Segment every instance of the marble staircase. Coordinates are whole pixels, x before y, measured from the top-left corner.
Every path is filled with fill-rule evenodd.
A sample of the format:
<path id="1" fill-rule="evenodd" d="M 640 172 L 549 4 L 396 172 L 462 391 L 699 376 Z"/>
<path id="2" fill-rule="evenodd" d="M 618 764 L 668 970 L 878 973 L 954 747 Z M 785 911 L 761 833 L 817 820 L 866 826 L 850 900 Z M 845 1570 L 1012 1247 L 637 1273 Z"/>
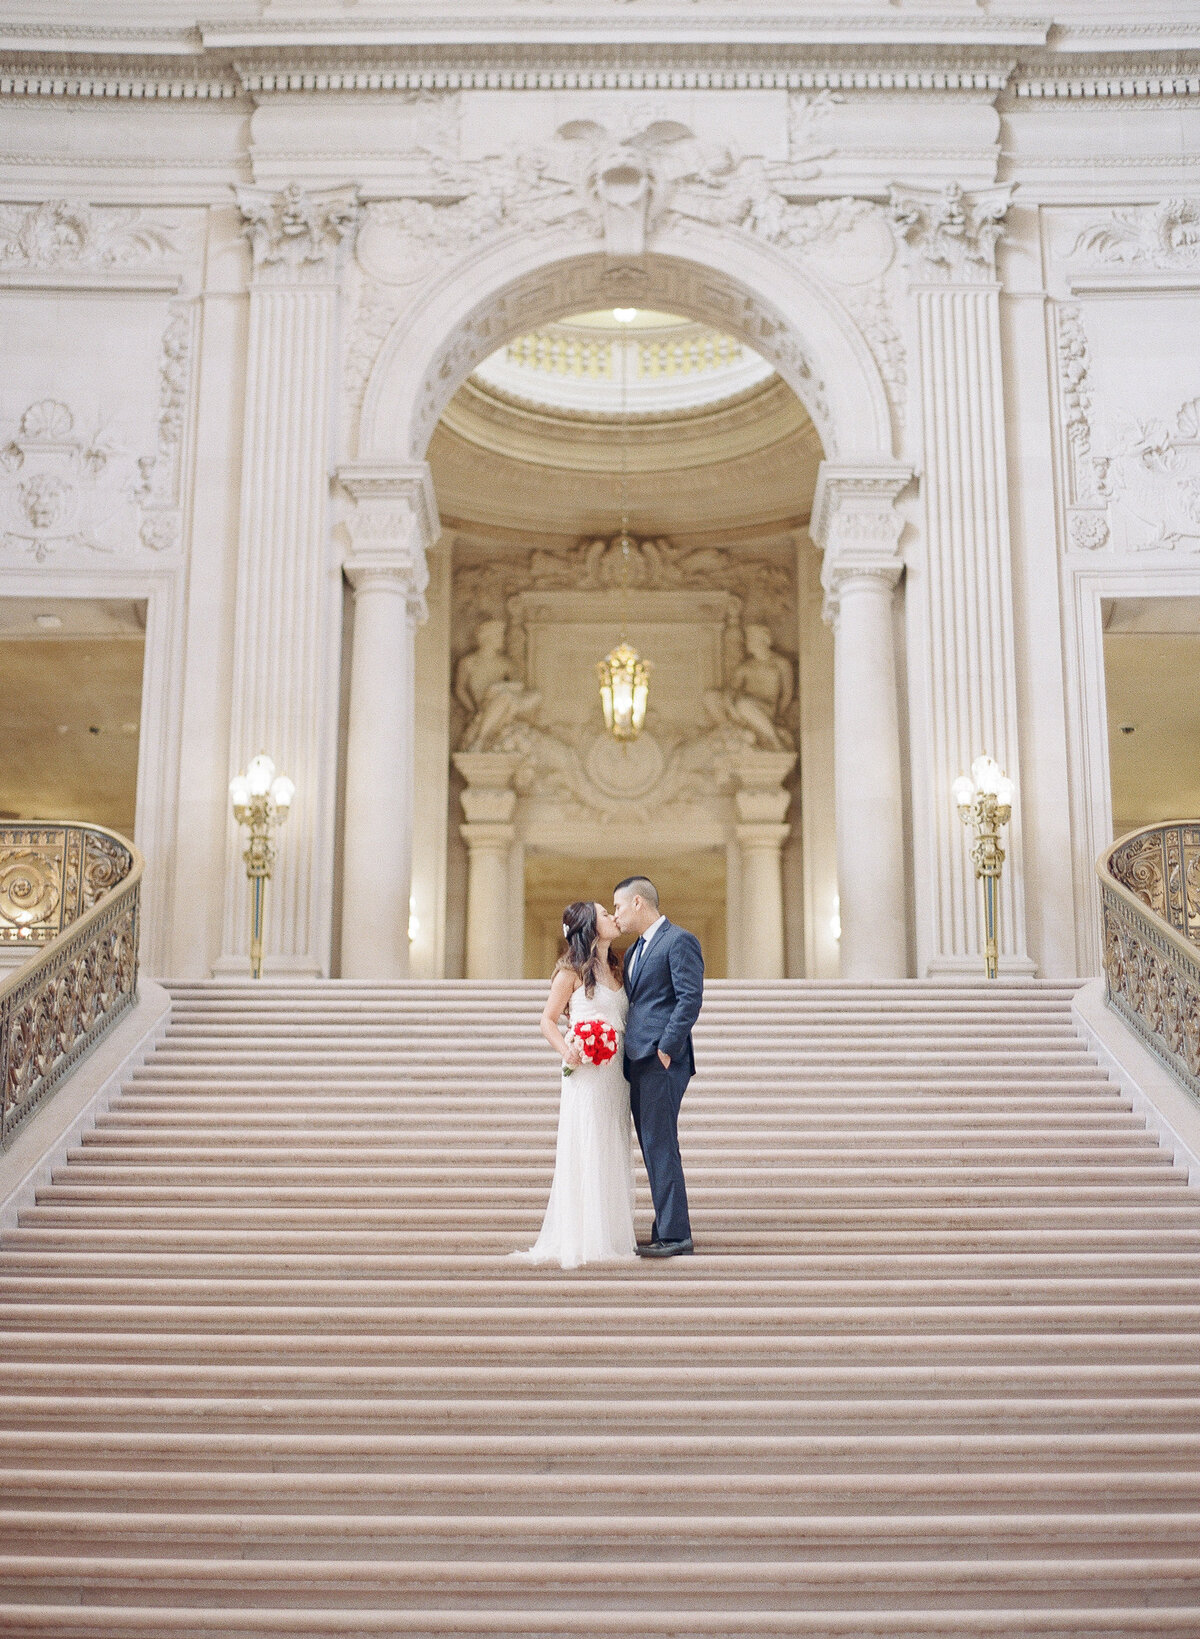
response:
<path id="1" fill-rule="evenodd" d="M 536 1028 L 543 987 L 523 984 L 178 984 L 167 1038 L 0 1244 L 0 1634 L 88 1639 L 372 1635 L 697 1639 L 766 1635 L 866 1639 L 1196 1639 L 1200 1632 L 1200 1197 L 1073 1032 L 1067 984 L 711 984 L 696 1042 L 700 1068 L 681 1128 L 698 1256 L 562 1273 L 506 1260 L 536 1234 L 552 1167 L 558 1076 Z"/>

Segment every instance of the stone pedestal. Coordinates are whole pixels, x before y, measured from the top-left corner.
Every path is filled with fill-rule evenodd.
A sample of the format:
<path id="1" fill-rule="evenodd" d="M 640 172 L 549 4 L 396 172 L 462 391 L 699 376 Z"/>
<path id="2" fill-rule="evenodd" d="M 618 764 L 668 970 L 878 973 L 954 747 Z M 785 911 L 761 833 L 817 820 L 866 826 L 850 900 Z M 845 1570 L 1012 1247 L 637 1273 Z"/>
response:
<path id="1" fill-rule="evenodd" d="M 512 977 L 511 951 L 515 941 L 509 902 L 509 860 L 516 836 L 513 820 L 518 799 L 512 784 L 522 759 L 508 753 L 457 753 L 452 760 L 468 786 L 460 796 L 466 821 L 459 829 L 468 850 L 466 973 L 468 980 Z"/>
<path id="2" fill-rule="evenodd" d="M 903 572 L 900 545 L 903 522 L 893 503 L 912 477 L 908 469 L 837 466 L 822 466 L 813 513 L 812 536 L 825 553 L 822 578 L 826 591 L 826 616 L 834 629 L 835 788 L 840 919 L 841 977 L 858 981 L 891 981 L 908 975 L 904 825 L 904 794 L 894 629 L 894 590 Z"/>
<path id="3" fill-rule="evenodd" d="M 416 625 L 425 614 L 426 549 L 438 531 L 429 469 L 356 465 L 341 469 L 338 480 L 353 504 L 344 523 L 351 547 L 343 568 L 355 595 L 345 780 L 341 964 L 342 977 L 383 980 L 409 976 L 409 907 L 411 887 L 414 783 L 414 640 Z"/>
<path id="4" fill-rule="evenodd" d="M 774 980 L 786 977 L 784 906 L 781 850 L 791 830 L 785 819 L 791 798 L 783 783 L 796 763 L 794 752 L 747 751 L 734 760 L 736 835 L 740 856 L 742 910 L 740 978 Z"/>
<path id="5" fill-rule="evenodd" d="M 334 401 L 340 253 L 352 239 L 359 206 L 350 188 L 308 194 L 293 186 L 278 193 L 243 187 L 238 196 L 253 251 L 242 471 L 230 736 L 231 776 L 263 750 L 295 781 L 296 795 L 267 898 L 265 950 L 268 972 L 319 975 L 328 971 L 332 901 L 340 577 L 328 551 L 330 412 Z M 243 971 L 248 964 L 249 911 L 240 840 L 231 823 L 220 971 Z"/>

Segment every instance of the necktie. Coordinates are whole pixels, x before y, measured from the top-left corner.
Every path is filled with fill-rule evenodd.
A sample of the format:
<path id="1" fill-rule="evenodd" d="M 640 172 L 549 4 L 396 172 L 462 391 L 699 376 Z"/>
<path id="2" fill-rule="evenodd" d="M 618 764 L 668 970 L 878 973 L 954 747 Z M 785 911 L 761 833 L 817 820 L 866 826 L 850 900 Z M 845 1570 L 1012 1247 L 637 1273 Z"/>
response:
<path id="1" fill-rule="evenodd" d="M 635 976 L 637 967 L 644 945 L 644 936 L 639 936 L 630 954 L 629 970 L 631 983 Z"/>

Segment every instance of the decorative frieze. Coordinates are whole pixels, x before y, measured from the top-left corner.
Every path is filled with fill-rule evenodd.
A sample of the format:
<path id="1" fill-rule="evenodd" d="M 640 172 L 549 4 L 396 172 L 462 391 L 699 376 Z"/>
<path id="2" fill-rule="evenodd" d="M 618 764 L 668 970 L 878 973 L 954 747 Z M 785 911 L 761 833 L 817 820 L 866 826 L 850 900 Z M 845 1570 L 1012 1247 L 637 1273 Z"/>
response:
<path id="1" fill-rule="evenodd" d="M 1200 276 L 1200 198 L 1174 197 L 1157 204 L 1109 211 L 1074 231 L 1059 251 L 1072 270 L 1082 265 L 1139 272 L 1195 272 Z"/>
<path id="2" fill-rule="evenodd" d="M 159 264 L 180 254 L 179 226 L 136 207 L 97 207 L 78 199 L 52 199 L 33 206 L 0 204 L 0 271 L 43 272 L 66 270 L 100 272 Z"/>

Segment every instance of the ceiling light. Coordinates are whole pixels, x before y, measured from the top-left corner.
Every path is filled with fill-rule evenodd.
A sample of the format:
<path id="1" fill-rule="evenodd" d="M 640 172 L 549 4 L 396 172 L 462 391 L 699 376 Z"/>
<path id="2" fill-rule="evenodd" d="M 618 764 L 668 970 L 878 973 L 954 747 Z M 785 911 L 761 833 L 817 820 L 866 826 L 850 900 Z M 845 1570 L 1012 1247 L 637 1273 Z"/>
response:
<path id="1" fill-rule="evenodd" d="M 613 318 L 618 322 L 624 324 L 628 324 L 633 322 L 637 316 L 638 309 L 634 308 L 613 308 Z"/>

